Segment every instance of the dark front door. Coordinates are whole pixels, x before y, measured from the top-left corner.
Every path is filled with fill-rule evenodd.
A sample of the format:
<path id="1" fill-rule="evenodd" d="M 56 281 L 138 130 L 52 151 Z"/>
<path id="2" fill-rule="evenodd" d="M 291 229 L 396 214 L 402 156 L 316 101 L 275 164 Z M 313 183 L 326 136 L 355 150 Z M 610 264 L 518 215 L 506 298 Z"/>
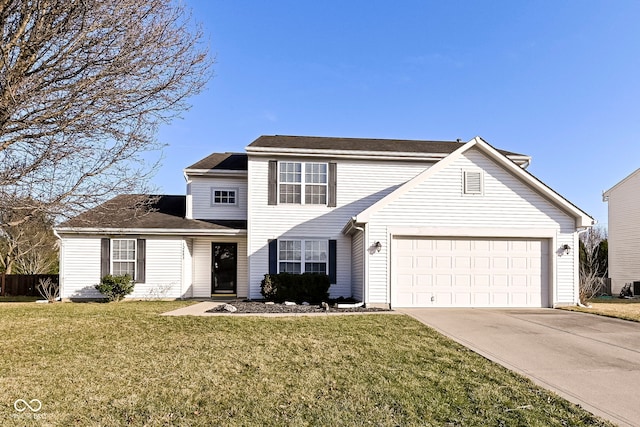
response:
<path id="1" fill-rule="evenodd" d="M 236 294 L 237 270 L 237 243 L 212 243 L 212 294 Z"/>

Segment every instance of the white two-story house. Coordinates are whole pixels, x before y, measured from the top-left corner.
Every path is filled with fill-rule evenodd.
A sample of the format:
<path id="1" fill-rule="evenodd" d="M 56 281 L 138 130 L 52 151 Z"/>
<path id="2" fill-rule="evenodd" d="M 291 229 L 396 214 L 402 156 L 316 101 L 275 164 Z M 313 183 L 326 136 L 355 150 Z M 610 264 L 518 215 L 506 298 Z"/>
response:
<path id="1" fill-rule="evenodd" d="M 186 196 L 122 195 L 55 228 L 61 239 L 60 289 L 63 298 L 100 298 L 93 287 L 103 275 L 129 273 L 137 280 L 133 297 L 206 298 L 232 294 L 240 298 L 261 299 L 260 284 L 266 273 L 325 272 L 331 279 L 330 297 L 352 297 L 369 305 L 400 307 L 544 307 L 578 303 L 578 231 L 591 226 L 593 219 L 526 171 L 530 157 L 496 149 L 478 137 L 467 142 L 394 140 L 285 136 L 261 136 L 245 148 L 247 153 L 215 153 L 184 169 L 187 186 Z"/>

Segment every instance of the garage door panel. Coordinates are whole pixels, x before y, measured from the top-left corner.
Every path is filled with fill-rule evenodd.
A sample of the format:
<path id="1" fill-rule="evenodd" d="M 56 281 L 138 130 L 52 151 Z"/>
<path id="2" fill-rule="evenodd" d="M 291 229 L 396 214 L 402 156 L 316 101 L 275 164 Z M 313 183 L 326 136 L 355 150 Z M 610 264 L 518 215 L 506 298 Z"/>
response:
<path id="1" fill-rule="evenodd" d="M 395 238 L 393 248 L 394 264 L 393 301 L 394 306 L 409 306 L 510 307 L 535 307 L 548 306 L 548 248 L 548 240 L 464 238 Z"/>

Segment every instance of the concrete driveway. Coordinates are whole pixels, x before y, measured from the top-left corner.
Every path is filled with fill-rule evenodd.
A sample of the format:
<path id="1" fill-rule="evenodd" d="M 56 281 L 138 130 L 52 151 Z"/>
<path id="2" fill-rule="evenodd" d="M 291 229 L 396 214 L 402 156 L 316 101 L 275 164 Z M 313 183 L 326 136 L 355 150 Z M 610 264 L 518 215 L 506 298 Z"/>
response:
<path id="1" fill-rule="evenodd" d="M 588 314 L 550 309 L 430 309 L 398 309 L 489 359 L 530 378 L 538 384 L 581 406 L 591 412 L 622 426 L 640 426 L 640 324 Z"/>

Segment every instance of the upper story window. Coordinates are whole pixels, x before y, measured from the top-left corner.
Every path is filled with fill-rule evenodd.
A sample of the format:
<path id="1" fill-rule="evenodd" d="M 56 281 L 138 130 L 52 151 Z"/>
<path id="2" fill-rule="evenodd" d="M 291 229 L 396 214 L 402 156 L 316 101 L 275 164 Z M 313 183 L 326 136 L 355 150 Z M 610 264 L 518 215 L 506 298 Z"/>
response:
<path id="1" fill-rule="evenodd" d="M 127 274 L 136 279 L 135 269 L 136 271 L 136 239 L 111 239 L 111 275 L 122 275 Z"/>
<path id="2" fill-rule="evenodd" d="M 327 167 L 326 163 L 284 162 L 279 162 L 279 181 L 278 186 L 280 203 L 303 204 L 312 204 L 327 205 L 327 186 L 328 180 Z"/>
<path id="3" fill-rule="evenodd" d="M 268 205 L 288 204 L 311 205 L 324 205 L 328 207 L 337 207 L 337 164 L 333 162 L 297 162 L 269 160 L 268 165 Z"/>
<path id="4" fill-rule="evenodd" d="M 212 205 L 237 205 L 237 190 L 233 189 L 220 189 L 212 188 Z"/>

